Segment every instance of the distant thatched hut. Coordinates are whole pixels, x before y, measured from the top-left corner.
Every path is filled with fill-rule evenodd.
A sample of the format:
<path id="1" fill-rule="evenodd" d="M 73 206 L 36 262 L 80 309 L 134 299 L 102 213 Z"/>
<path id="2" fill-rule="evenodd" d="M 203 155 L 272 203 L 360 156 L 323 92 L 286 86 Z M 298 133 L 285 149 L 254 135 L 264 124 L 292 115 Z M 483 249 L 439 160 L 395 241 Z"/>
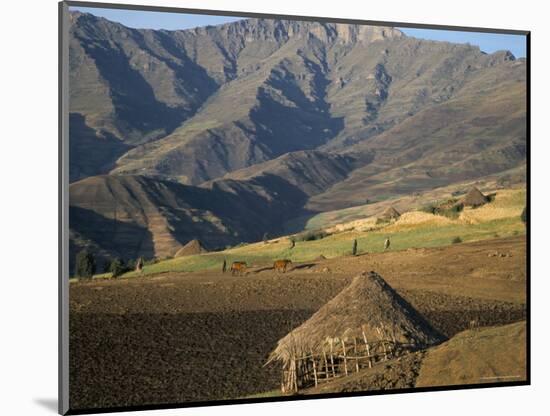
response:
<path id="1" fill-rule="evenodd" d="M 439 342 L 443 339 L 431 326 L 374 271 L 356 276 L 350 285 L 320 309 L 307 321 L 282 338 L 270 356 L 268 362 L 279 361 L 283 364 L 281 389 L 285 392 L 298 390 L 336 376 L 345 375 L 364 367 L 370 367 L 378 362 L 408 351 L 413 351 Z"/>
<path id="2" fill-rule="evenodd" d="M 488 198 L 476 187 L 474 185 L 469 191 L 463 198 L 462 203 L 466 206 L 473 207 L 477 207 L 483 205 L 488 202 Z"/>
<path id="3" fill-rule="evenodd" d="M 199 254 L 207 252 L 207 251 L 203 246 L 199 240 L 195 239 L 194 239 L 190 241 L 176 252 L 175 257 L 180 257 Z"/>
<path id="4" fill-rule="evenodd" d="M 383 212 L 379 218 L 381 220 L 387 221 L 394 220 L 398 219 L 401 215 L 393 206 L 390 206 Z"/>

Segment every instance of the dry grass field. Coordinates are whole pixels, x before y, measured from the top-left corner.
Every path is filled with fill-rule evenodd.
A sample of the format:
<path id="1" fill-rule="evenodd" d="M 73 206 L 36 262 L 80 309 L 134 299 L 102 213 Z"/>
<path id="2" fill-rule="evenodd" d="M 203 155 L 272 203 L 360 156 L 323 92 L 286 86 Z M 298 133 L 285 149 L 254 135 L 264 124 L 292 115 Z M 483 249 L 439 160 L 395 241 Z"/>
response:
<path id="1" fill-rule="evenodd" d="M 456 219 L 414 210 L 405 212 L 394 222 L 378 222 L 376 216 L 367 217 L 331 225 L 323 229 L 329 234 L 325 238 L 306 241 L 297 240 L 294 246 L 290 243 L 291 236 L 283 236 L 263 242 L 239 245 L 225 250 L 164 260 L 154 264 L 146 265 L 141 273 L 127 273 L 126 278 L 169 272 L 178 272 L 211 271 L 220 270 L 224 260 L 230 263 L 234 261 L 245 261 L 254 268 L 261 268 L 271 266 L 275 260 L 284 258 L 301 263 L 313 261 L 321 255 L 327 258 L 337 258 L 351 254 L 353 240 L 357 240 L 359 254 L 384 252 L 384 242 L 387 236 L 391 241 L 391 250 L 401 251 L 411 249 L 442 247 L 450 245 L 458 238 L 463 242 L 483 241 L 490 239 L 520 236 L 525 234 L 525 226 L 521 221 L 520 216 L 525 204 L 526 193 L 524 188 L 496 190 L 493 202 L 478 208 L 465 208 Z"/>

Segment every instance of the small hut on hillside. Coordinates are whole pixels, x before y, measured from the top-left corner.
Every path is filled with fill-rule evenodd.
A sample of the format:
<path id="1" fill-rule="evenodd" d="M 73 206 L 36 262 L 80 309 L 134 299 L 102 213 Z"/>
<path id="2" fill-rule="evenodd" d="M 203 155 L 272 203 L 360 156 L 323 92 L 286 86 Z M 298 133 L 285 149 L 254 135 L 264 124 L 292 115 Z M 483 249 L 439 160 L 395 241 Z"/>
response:
<path id="1" fill-rule="evenodd" d="M 268 363 L 279 360 L 282 364 L 282 379 L 281 388 L 283 392 L 296 391 L 300 388 L 311 386 L 335 377 L 344 376 L 406 352 L 420 349 L 441 342 L 442 338 L 413 307 L 403 299 L 375 272 L 361 273 L 354 278 L 350 285 L 317 311 L 310 319 L 292 331 L 279 341 L 277 347 L 270 355 Z"/>
<path id="2" fill-rule="evenodd" d="M 462 203 L 466 206 L 473 207 L 477 207 L 483 205 L 488 202 L 488 198 L 476 187 L 474 185 L 463 198 Z"/>
<path id="3" fill-rule="evenodd" d="M 199 254 L 204 253 L 208 252 L 207 251 L 203 246 L 199 240 L 195 239 L 194 239 L 190 241 L 176 252 L 175 257 L 180 257 Z"/>
<path id="4" fill-rule="evenodd" d="M 383 212 L 379 218 L 380 220 L 387 221 L 396 220 L 402 215 L 392 206 L 390 206 Z"/>

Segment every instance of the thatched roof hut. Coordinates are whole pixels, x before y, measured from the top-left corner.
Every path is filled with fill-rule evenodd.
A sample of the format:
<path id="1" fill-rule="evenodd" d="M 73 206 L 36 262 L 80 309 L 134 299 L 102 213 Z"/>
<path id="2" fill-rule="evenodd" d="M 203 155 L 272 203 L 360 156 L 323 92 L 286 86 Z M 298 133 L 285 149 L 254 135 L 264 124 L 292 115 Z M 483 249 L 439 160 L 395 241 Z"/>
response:
<path id="1" fill-rule="evenodd" d="M 475 207 L 480 206 L 487 203 L 488 199 L 478 188 L 474 186 L 469 191 L 463 198 L 462 203 L 466 206 Z"/>
<path id="2" fill-rule="evenodd" d="M 373 271 L 355 276 L 350 285 L 344 289 L 335 297 L 318 310 L 311 318 L 282 338 L 270 356 L 270 361 L 274 359 L 285 359 L 290 353 L 305 354 L 312 352 L 321 352 L 328 338 L 363 338 L 363 334 L 369 339 L 379 339 L 382 327 L 385 337 L 413 349 L 421 348 L 440 342 L 442 338 L 413 307 L 400 296 L 388 285 L 380 275 Z"/>
<path id="3" fill-rule="evenodd" d="M 383 220 L 393 220 L 397 219 L 402 215 L 392 206 L 390 206 L 383 212 L 379 218 Z"/>
<path id="4" fill-rule="evenodd" d="M 368 366 L 381 360 L 375 355 L 383 350 L 385 360 L 390 352 L 395 356 L 407 351 L 414 351 L 441 342 L 442 338 L 416 310 L 402 298 L 375 272 L 361 273 L 353 279 L 350 285 L 317 311 L 311 318 L 282 338 L 269 358 L 268 363 L 277 360 L 283 363 L 283 391 L 295 390 L 304 385 L 303 377 L 311 373 L 311 365 L 316 369 L 315 378 L 322 370 L 326 374 L 330 373 L 329 364 L 326 357 L 329 352 L 332 365 L 332 374 L 342 373 L 342 361 L 347 375 L 346 352 L 356 357 L 367 354 Z M 356 358 L 357 372 L 360 366 L 360 360 Z M 360 353 L 360 348 L 367 352 Z"/>
<path id="5" fill-rule="evenodd" d="M 199 254 L 204 253 L 208 252 L 207 251 L 202 245 L 200 241 L 196 239 L 194 239 L 190 241 L 176 252 L 175 257 L 180 257 Z"/>

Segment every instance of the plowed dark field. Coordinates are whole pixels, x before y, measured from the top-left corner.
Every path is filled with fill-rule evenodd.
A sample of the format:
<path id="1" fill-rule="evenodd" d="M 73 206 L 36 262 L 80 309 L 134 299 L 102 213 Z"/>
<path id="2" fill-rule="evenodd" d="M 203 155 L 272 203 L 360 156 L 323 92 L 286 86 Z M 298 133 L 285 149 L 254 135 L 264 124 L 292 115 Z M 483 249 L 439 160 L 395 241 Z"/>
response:
<path id="1" fill-rule="evenodd" d="M 305 320 L 349 283 L 355 274 L 364 270 L 375 270 L 438 329 L 449 338 L 469 327 L 471 320 L 477 320 L 480 326 L 501 325 L 525 319 L 525 238 L 517 238 L 456 245 L 444 248 L 393 252 L 328 260 L 281 275 L 269 270 L 234 278 L 220 273 L 198 273 L 161 274 L 153 277 L 72 283 L 70 291 L 70 399 L 72 409 L 82 409 L 227 399 L 241 397 L 277 388 L 279 384 L 279 369 L 274 365 L 263 367 L 268 355 L 281 337 Z"/>

